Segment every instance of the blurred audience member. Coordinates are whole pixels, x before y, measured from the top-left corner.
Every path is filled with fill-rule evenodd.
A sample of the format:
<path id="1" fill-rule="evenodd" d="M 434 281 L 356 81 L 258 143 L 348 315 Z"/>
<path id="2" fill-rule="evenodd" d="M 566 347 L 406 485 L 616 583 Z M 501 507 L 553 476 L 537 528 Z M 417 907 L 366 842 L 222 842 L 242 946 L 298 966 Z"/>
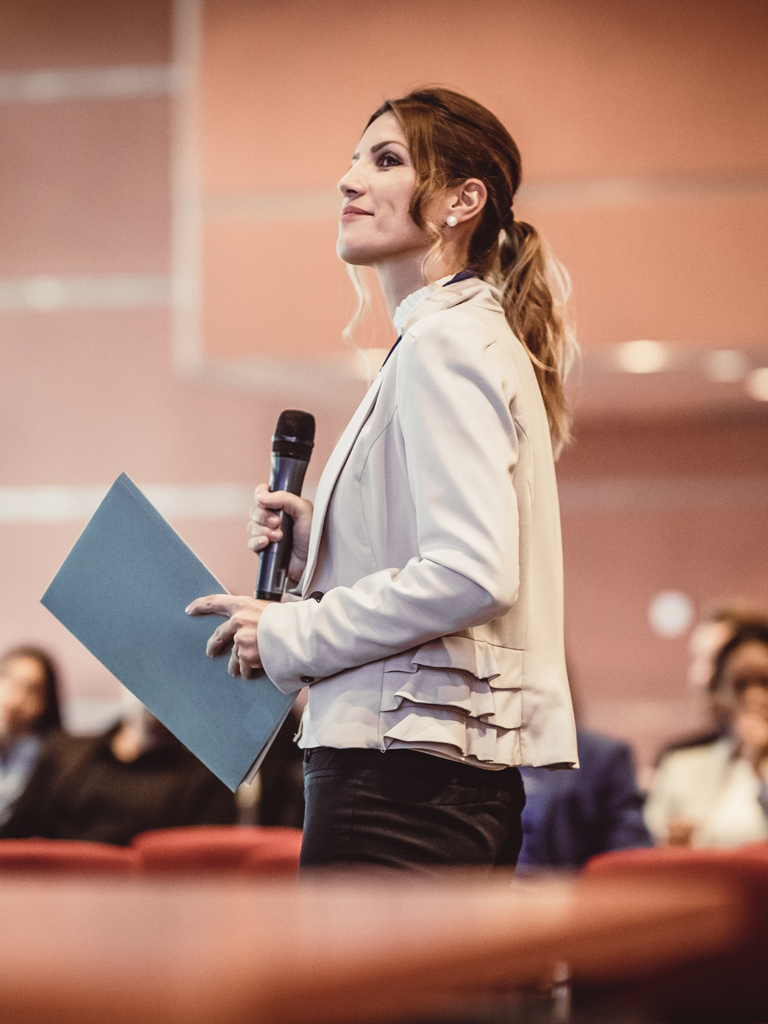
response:
<path id="1" fill-rule="evenodd" d="M 187 825 L 235 823 L 236 815 L 235 796 L 134 698 L 130 710 L 121 722 L 100 736 L 56 736 L 48 743 L 26 788 L 0 833 L 0 837 L 38 837 L 94 841 L 126 846 L 138 832 L 158 828 Z"/>
<path id="2" fill-rule="evenodd" d="M 752 621 L 741 626 L 721 650 L 708 689 L 714 716 L 721 725 L 722 734 L 709 742 L 671 751 L 662 759 L 651 789 L 646 807 L 646 820 L 657 841 L 663 844 L 726 847 L 768 838 L 768 624 Z"/>
<path id="3" fill-rule="evenodd" d="M 593 855 L 608 851 L 651 846 L 652 840 L 643 820 L 641 796 L 638 789 L 631 751 L 627 744 L 596 733 L 577 729 L 580 769 L 550 771 L 543 768 L 521 768 L 526 795 L 526 803 L 522 818 L 523 844 L 517 869 L 523 871 L 544 867 L 580 867 Z"/>
<path id="4" fill-rule="evenodd" d="M 44 651 L 34 647 L 17 647 L 5 654 L 0 661 L 0 826 L 7 820 L 15 803 L 27 784 L 40 756 L 46 737 L 61 726 L 57 676 L 52 660 Z"/>
<path id="5" fill-rule="evenodd" d="M 724 735 L 728 730 L 727 709 L 720 708 L 716 695 L 710 688 L 718 656 L 728 642 L 741 630 L 754 628 L 768 628 L 768 616 L 760 609 L 746 602 L 732 601 L 713 606 L 701 618 L 690 634 L 689 643 L 689 663 L 687 679 L 690 689 L 700 695 L 705 703 L 710 725 L 702 731 L 676 740 L 666 745 L 660 753 L 657 763 L 667 754 L 673 751 L 710 743 Z"/>

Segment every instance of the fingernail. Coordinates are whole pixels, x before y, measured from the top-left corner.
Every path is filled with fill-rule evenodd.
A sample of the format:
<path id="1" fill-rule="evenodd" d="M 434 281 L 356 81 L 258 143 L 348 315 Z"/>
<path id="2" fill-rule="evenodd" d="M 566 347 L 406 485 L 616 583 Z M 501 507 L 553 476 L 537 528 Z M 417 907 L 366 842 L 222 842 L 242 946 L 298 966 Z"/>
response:
<path id="1" fill-rule="evenodd" d="M 185 612 L 186 614 L 190 614 L 191 606 L 192 605 L 190 605 L 185 608 Z"/>

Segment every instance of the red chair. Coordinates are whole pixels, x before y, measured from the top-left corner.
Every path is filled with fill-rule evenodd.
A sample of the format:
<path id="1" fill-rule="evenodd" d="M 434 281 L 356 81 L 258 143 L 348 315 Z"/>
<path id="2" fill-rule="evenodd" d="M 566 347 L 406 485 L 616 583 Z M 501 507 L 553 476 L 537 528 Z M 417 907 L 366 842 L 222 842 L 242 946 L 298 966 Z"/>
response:
<path id="1" fill-rule="evenodd" d="M 250 874 L 288 874 L 297 873 L 302 832 L 298 829 L 270 827 L 225 826 L 191 826 L 154 830 L 135 837 L 132 846 L 144 871 L 162 873 L 217 872 L 236 872 Z"/>
<path id="2" fill-rule="evenodd" d="M 654 1019 L 717 1022 L 765 1022 L 768 1017 L 768 841 L 730 849 L 700 849 L 674 848 L 629 850 L 595 856 L 582 869 L 586 876 L 637 880 L 654 879 L 695 881 L 702 886 L 725 882 L 736 890 L 745 909 L 745 927 L 730 949 L 685 965 L 652 972 L 640 982 L 615 987 L 609 991 L 576 984 L 575 995 L 583 1010 L 605 1012 L 605 1007 L 643 1007 Z"/>
<path id="3" fill-rule="evenodd" d="M 70 873 L 129 874 L 138 868 L 138 857 L 133 850 L 100 843 L 37 838 L 27 839 L 0 839 L 0 871 L 17 871 Z"/>
<path id="4" fill-rule="evenodd" d="M 758 871 L 764 862 L 768 869 L 768 840 L 725 849 L 670 847 L 652 849 L 644 848 L 612 852 L 598 855 L 590 859 L 583 869 L 583 873 L 591 876 L 598 875 L 625 876 L 629 874 L 651 874 L 685 872 L 695 869 L 722 868 L 727 871 L 730 864 L 753 863 Z"/>
<path id="5" fill-rule="evenodd" d="M 275 841 L 255 848 L 249 852 L 242 865 L 243 871 L 250 875 L 297 875 L 299 868 L 302 834 L 300 830 L 284 829 L 284 836 L 275 836 Z"/>

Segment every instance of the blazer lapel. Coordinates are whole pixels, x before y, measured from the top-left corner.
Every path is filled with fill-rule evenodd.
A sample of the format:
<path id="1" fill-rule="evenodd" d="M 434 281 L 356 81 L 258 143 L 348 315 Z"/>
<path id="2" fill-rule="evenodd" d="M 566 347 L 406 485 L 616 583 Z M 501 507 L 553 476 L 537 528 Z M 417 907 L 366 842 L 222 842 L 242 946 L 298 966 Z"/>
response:
<path id="1" fill-rule="evenodd" d="M 308 552 L 307 564 L 303 575 L 302 594 L 306 594 L 314 572 L 327 509 L 336 481 L 359 434 L 372 409 L 381 386 L 382 373 L 379 373 L 367 392 L 340 438 L 324 469 L 317 489 Z"/>

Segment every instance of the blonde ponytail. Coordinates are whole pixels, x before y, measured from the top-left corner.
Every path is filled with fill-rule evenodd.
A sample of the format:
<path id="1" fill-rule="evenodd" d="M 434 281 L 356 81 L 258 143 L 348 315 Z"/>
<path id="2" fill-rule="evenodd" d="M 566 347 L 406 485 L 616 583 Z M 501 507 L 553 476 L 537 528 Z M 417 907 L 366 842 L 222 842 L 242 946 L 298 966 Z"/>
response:
<path id="1" fill-rule="evenodd" d="M 501 290 L 504 312 L 513 332 L 526 348 L 538 380 L 548 417 L 553 444 L 557 453 L 571 439 L 571 419 L 562 385 L 576 353 L 575 337 L 567 306 L 570 290 L 570 281 L 566 270 L 554 257 L 536 229 L 523 221 L 513 220 L 503 230 L 499 238 L 497 258 L 488 275 Z"/>

